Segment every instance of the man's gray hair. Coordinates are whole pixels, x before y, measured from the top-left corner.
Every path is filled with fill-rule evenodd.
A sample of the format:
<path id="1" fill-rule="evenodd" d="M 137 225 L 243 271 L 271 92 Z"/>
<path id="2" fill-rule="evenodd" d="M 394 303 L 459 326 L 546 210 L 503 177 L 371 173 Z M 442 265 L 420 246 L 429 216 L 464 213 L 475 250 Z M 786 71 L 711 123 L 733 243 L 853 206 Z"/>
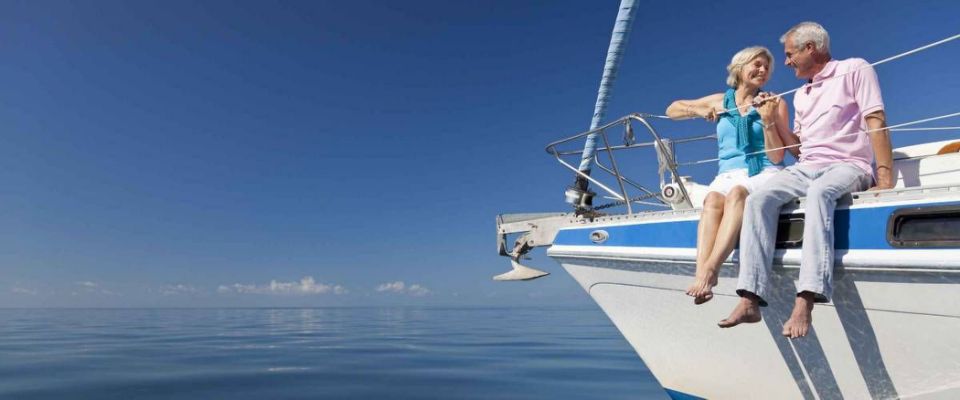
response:
<path id="1" fill-rule="evenodd" d="M 792 36 L 794 46 L 799 48 L 809 42 L 813 43 L 818 52 L 830 54 L 830 40 L 827 31 L 819 24 L 815 22 L 801 22 L 788 30 L 785 34 L 780 37 L 780 43 L 784 44 L 788 37 Z"/>

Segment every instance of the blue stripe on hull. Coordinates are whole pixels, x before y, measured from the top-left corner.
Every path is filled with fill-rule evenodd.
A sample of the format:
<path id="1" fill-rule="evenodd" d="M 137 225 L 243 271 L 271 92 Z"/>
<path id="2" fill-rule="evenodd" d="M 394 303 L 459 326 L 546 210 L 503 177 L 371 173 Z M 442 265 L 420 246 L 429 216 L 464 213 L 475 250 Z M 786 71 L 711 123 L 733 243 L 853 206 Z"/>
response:
<path id="1" fill-rule="evenodd" d="M 665 247 L 696 248 L 697 221 L 665 221 L 663 222 L 604 227 L 602 226 L 563 230 L 559 231 L 553 243 L 557 245 L 651 247 Z M 888 217 L 897 209 L 933 206 L 960 205 L 956 202 L 929 203 L 881 207 L 836 210 L 835 215 L 835 249 L 893 249 L 886 239 Z M 603 244 L 595 244 L 590 239 L 590 233 L 599 229 L 606 231 L 610 236 Z"/>
<path id="2" fill-rule="evenodd" d="M 706 400 L 703 398 L 699 397 L 680 392 L 664 388 L 669 397 L 673 400 Z"/>

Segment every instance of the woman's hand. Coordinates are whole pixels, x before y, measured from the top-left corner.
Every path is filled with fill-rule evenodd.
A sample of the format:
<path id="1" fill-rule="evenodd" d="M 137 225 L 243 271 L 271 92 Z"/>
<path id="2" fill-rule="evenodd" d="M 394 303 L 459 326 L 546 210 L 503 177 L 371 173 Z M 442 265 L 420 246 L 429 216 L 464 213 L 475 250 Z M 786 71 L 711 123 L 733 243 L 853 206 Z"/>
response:
<path id="1" fill-rule="evenodd" d="M 706 107 L 701 107 L 697 108 L 696 113 L 697 116 L 706 120 L 710 122 L 715 122 L 719 119 L 719 114 L 724 110 L 718 109 L 714 106 L 708 106 Z"/>
<path id="2" fill-rule="evenodd" d="M 765 126 L 775 123 L 777 111 L 779 106 L 780 100 L 781 99 L 774 94 L 769 92 L 762 92 L 754 100 L 754 107 L 757 108 L 758 112 L 763 120 Z"/>
<path id="3" fill-rule="evenodd" d="M 670 118 L 676 120 L 680 120 L 694 118 L 703 118 L 711 122 L 717 122 L 719 114 L 723 111 L 722 106 L 724 93 L 717 93 L 697 99 L 691 100 L 679 100 L 672 102 L 666 111 L 666 115 Z"/>
<path id="4" fill-rule="evenodd" d="M 717 122 L 721 116 L 725 111 L 721 105 L 717 104 L 710 105 L 705 105 L 691 108 L 692 112 L 695 117 L 702 118 L 710 122 Z"/>

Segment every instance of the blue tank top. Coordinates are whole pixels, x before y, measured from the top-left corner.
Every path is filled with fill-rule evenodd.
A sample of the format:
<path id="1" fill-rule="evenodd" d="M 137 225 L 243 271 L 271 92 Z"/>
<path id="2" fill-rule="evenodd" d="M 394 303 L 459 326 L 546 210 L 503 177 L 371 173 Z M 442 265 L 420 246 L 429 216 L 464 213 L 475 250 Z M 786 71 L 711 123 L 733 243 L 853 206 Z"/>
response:
<path id="1" fill-rule="evenodd" d="M 735 102 L 735 89 L 728 89 L 725 94 L 723 103 L 725 109 L 733 109 L 729 113 L 723 114 L 717 124 L 717 129 L 719 168 L 720 173 L 736 169 L 748 169 L 751 176 L 770 166 L 783 166 L 783 162 L 774 164 L 764 153 L 748 156 L 745 154 L 761 151 L 765 148 L 762 119 L 756 109 L 750 107 L 746 116 L 741 116 Z"/>

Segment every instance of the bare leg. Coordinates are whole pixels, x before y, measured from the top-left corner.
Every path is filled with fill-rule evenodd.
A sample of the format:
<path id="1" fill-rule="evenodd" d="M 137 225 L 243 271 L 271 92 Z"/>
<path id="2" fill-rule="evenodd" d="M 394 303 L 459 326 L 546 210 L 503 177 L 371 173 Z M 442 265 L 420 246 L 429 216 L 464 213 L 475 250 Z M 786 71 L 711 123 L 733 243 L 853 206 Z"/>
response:
<path id="1" fill-rule="evenodd" d="M 722 328 L 729 328 L 744 323 L 755 323 L 761 321 L 762 317 L 760 312 L 759 305 L 760 298 L 749 292 L 744 292 L 743 295 L 737 305 L 728 317 L 717 324 Z"/>
<path id="2" fill-rule="evenodd" d="M 692 294 L 695 298 L 695 304 L 701 304 L 713 298 L 712 288 L 718 283 L 719 268 L 732 252 L 738 240 L 741 227 L 745 200 L 748 194 L 747 190 L 742 186 L 736 186 L 727 194 L 720 224 L 712 251 L 703 263 L 698 264 L 698 273 L 697 280 L 707 283 Z"/>
<path id="3" fill-rule="evenodd" d="M 723 214 L 724 208 L 725 196 L 717 192 L 710 192 L 705 199 L 703 211 L 698 226 L 696 281 L 688 287 L 686 294 L 692 296 L 696 293 L 700 292 L 708 283 L 700 278 L 705 276 L 703 270 L 706 260 L 713 251 L 715 240 Z"/>
<path id="4" fill-rule="evenodd" d="M 808 291 L 804 291 L 797 295 L 794 308 L 790 317 L 783 327 L 783 335 L 790 338 L 796 338 L 804 336 L 808 333 L 812 322 L 812 312 L 814 305 L 814 293 Z"/>

